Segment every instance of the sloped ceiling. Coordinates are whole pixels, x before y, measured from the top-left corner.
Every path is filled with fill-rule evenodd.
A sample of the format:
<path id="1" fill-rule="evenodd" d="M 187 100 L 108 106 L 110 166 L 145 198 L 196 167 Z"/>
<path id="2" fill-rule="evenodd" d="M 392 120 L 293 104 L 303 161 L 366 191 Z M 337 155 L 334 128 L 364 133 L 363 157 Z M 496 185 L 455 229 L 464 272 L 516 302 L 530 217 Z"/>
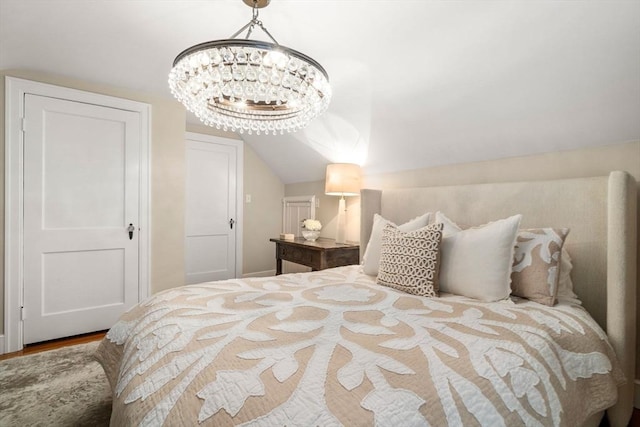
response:
<path id="1" fill-rule="evenodd" d="M 640 139 L 640 1 L 549 1 L 307 0 L 274 0 L 259 16 L 278 42 L 313 57 L 327 69 L 334 91 L 329 111 L 303 131 L 282 136 L 241 136 L 285 183 L 322 180 L 327 162 L 359 162 L 371 174 L 617 143 Z M 167 86 L 167 75 L 175 56 L 186 47 L 204 41 L 229 37 L 251 18 L 251 10 L 240 0 L 0 0 L 0 69 L 30 69 L 172 97 Z"/>

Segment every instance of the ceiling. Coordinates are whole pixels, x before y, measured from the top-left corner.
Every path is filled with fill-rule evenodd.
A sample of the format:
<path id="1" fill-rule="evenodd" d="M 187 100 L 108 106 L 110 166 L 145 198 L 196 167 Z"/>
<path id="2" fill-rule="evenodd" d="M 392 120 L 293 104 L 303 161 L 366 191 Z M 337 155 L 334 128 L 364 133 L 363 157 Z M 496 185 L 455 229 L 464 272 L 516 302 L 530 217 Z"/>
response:
<path id="1" fill-rule="evenodd" d="M 334 94 L 328 111 L 303 131 L 282 136 L 242 136 L 245 140 L 285 183 L 322 180 L 327 162 L 357 162 L 363 165 L 366 175 L 640 140 L 640 1 L 591 0 L 579 1 L 525 1 L 333 0 L 272 0 L 259 17 L 278 42 L 313 57 L 328 71 Z M 203 41 L 227 38 L 251 19 L 251 9 L 239 0 L 0 0 L 0 69 L 29 69 L 171 97 L 166 80 L 174 57 L 185 48 Z"/>

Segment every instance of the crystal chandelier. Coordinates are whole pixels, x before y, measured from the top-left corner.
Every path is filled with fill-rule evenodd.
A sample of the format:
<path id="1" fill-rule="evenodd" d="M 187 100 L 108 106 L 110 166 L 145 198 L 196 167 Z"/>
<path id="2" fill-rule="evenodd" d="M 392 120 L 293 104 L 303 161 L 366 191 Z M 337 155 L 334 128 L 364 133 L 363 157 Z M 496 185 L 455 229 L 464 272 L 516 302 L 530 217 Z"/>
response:
<path id="1" fill-rule="evenodd" d="M 169 85 L 172 93 L 188 110 L 192 112 L 206 125 L 239 133 L 274 134 L 295 131 L 305 127 L 308 123 L 327 109 L 331 96 L 331 89 L 326 71 L 318 62 L 299 52 L 278 44 L 258 18 L 258 9 L 268 5 L 271 0 L 242 0 L 253 9 L 253 18 L 228 39 L 211 41 L 192 46 L 179 54 L 174 61 L 169 77 Z M 257 25 L 274 43 L 249 40 L 250 34 Z M 235 38 L 246 29 L 247 33 L 244 39 Z"/>

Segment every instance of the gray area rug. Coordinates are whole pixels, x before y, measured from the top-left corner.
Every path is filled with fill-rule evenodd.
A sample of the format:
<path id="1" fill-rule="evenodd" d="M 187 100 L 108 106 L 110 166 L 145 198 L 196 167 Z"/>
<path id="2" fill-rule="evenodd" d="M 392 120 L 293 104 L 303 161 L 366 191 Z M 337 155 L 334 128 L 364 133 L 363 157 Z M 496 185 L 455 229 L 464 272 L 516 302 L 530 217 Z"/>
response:
<path id="1" fill-rule="evenodd" d="M 0 361 L 0 426 L 108 426 L 111 412 L 111 391 L 105 374 L 99 363 L 92 356 L 99 342 L 92 343 L 77 345 L 16 358 Z"/>

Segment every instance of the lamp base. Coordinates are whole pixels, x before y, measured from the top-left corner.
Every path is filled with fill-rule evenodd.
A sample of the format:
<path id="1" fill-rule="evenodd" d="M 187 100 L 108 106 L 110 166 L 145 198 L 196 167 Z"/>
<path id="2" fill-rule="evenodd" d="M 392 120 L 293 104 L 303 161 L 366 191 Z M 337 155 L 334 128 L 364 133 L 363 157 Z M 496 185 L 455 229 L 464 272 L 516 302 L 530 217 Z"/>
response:
<path id="1" fill-rule="evenodd" d="M 336 243 L 346 243 L 346 203 L 344 197 L 342 197 L 339 202 L 337 221 Z"/>

